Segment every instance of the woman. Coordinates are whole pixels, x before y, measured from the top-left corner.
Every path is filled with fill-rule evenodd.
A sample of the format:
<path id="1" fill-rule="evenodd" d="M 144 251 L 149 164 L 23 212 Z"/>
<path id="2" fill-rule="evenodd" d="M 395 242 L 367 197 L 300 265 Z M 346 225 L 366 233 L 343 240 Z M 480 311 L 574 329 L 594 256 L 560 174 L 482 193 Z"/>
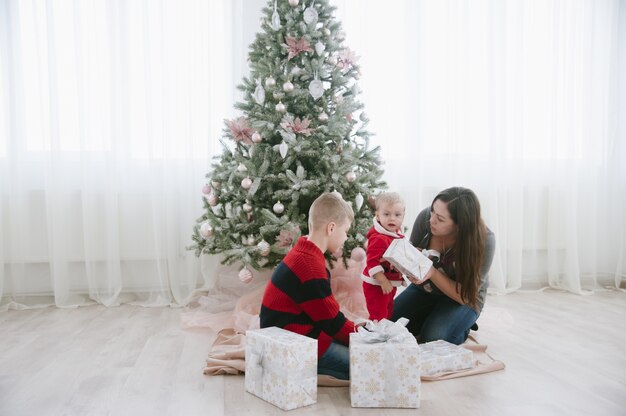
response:
<path id="1" fill-rule="evenodd" d="M 430 207 L 423 210 L 418 216 L 414 224 L 410 238 L 411 243 L 428 254 L 433 261 L 433 266 L 419 285 L 414 280 L 395 300 L 392 321 L 404 316 L 410 320 L 407 329 L 417 337 L 419 342 L 427 342 L 442 339 L 455 344 L 461 344 L 466 340 L 472 327 L 477 328 L 475 324 L 484 304 L 488 282 L 488 272 L 491 266 L 495 247 L 495 236 L 485 225 L 481 217 L 479 201 L 472 190 L 460 187 L 454 187 L 443 190 L 435 197 Z"/>

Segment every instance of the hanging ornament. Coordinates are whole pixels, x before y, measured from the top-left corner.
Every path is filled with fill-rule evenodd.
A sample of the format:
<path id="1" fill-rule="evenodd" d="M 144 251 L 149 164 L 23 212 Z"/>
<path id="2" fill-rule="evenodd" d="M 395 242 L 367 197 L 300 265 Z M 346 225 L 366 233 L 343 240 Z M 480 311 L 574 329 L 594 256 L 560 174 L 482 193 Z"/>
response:
<path id="1" fill-rule="evenodd" d="M 212 236 L 213 234 L 213 229 L 209 223 L 208 222 L 204 222 L 201 226 L 200 229 L 200 233 L 202 237 L 206 239 Z"/>
<path id="2" fill-rule="evenodd" d="M 325 112 L 323 112 L 318 115 L 318 120 L 325 123 L 326 122 L 328 121 L 329 117 Z"/>
<path id="3" fill-rule="evenodd" d="M 276 31 L 280 30 L 281 26 L 280 17 L 277 11 L 277 1 L 275 0 L 274 3 L 274 10 L 272 15 L 270 27 L 275 31 Z"/>
<path id="4" fill-rule="evenodd" d="M 359 117 L 359 119 L 363 122 L 368 122 L 369 120 L 369 118 L 365 112 L 362 112 Z"/>
<path id="5" fill-rule="evenodd" d="M 257 132 L 256 132 L 251 136 L 251 140 L 255 143 L 259 143 L 263 140 L 262 139 L 261 135 Z"/>
<path id="6" fill-rule="evenodd" d="M 360 193 L 358 193 L 355 198 L 355 202 L 357 210 L 358 211 L 360 210 L 364 202 L 364 198 L 362 194 Z"/>
<path id="7" fill-rule="evenodd" d="M 327 61 L 329 64 L 334 66 L 337 65 L 338 61 L 336 56 L 334 54 L 327 59 Z"/>
<path id="8" fill-rule="evenodd" d="M 325 49 L 325 45 L 320 41 L 318 41 L 315 46 L 315 50 L 318 56 L 320 56 L 324 53 Z"/>
<path id="9" fill-rule="evenodd" d="M 328 28 L 324 28 L 323 32 L 324 34 L 324 35 L 328 36 L 332 33 L 331 32 Z"/>
<path id="10" fill-rule="evenodd" d="M 261 84 L 261 80 L 259 79 L 258 78 L 256 88 L 254 92 L 253 97 L 255 101 L 258 105 L 263 105 L 265 100 L 265 91 Z"/>
<path id="11" fill-rule="evenodd" d="M 213 207 L 214 206 L 215 206 L 219 203 L 219 199 L 217 195 L 213 193 L 212 192 L 209 196 L 208 194 L 207 200 L 208 204 Z"/>
<path id="12" fill-rule="evenodd" d="M 251 271 L 246 267 L 242 268 L 244 269 L 241 269 L 238 275 L 240 281 L 246 284 L 251 282 L 252 278 L 253 280 L 253 275 Z"/>
<path id="13" fill-rule="evenodd" d="M 282 113 L 286 111 L 286 107 L 280 100 L 278 104 L 276 104 L 275 109 L 276 111 Z"/>
<path id="14" fill-rule="evenodd" d="M 304 12 L 303 15 L 303 19 L 307 25 L 315 24 L 317 22 L 318 18 L 318 13 L 316 9 L 315 11 L 314 5 L 314 1 L 312 1 L 311 6 L 307 7 Z"/>
<path id="15" fill-rule="evenodd" d="M 245 202 L 242 207 L 243 211 L 247 212 L 248 213 L 252 211 L 253 209 L 252 205 L 248 202 Z"/>
<path id="16" fill-rule="evenodd" d="M 211 186 L 215 189 L 219 190 L 221 187 L 221 183 L 218 181 L 215 180 L 211 181 Z"/>
<path id="17" fill-rule="evenodd" d="M 376 210 L 376 199 L 375 197 L 370 195 L 367 199 L 368 204 L 372 210 Z"/>
<path id="18" fill-rule="evenodd" d="M 353 182 L 355 181 L 357 176 L 355 172 L 349 171 L 345 176 L 348 182 Z"/>
<path id="19" fill-rule="evenodd" d="M 252 184 L 252 180 L 250 178 L 246 177 L 241 182 L 241 184 L 242 188 L 246 189 L 246 190 L 250 188 Z"/>
<path id="20" fill-rule="evenodd" d="M 246 241 L 247 245 L 251 246 L 255 244 L 255 240 L 254 236 L 250 235 L 249 234 Z"/>
<path id="21" fill-rule="evenodd" d="M 269 88 L 271 88 L 275 86 L 276 82 L 272 76 L 269 76 L 269 77 L 265 79 L 265 86 Z"/>
<path id="22" fill-rule="evenodd" d="M 288 145 L 283 141 L 279 146 L 279 152 L 282 158 L 285 159 L 288 149 Z"/>
<path id="23" fill-rule="evenodd" d="M 283 213 L 285 208 L 283 204 L 279 201 L 273 205 L 273 209 L 274 213 L 279 214 L 279 215 Z"/>
<path id="24" fill-rule="evenodd" d="M 292 92 L 294 89 L 294 84 L 289 81 L 288 81 L 283 84 L 283 90 L 286 92 Z"/>
<path id="25" fill-rule="evenodd" d="M 242 163 L 240 163 L 237 168 L 237 171 L 240 172 L 245 172 L 247 171 L 247 167 Z"/>
<path id="26" fill-rule="evenodd" d="M 315 72 L 314 79 L 309 85 L 309 92 L 312 97 L 316 100 L 323 96 L 324 90 L 323 84 L 321 80 L 319 80 L 317 72 Z"/>
<path id="27" fill-rule="evenodd" d="M 205 184 L 202 188 L 202 193 L 206 195 L 210 194 L 211 190 L 210 186 L 206 185 Z"/>
<path id="28" fill-rule="evenodd" d="M 289 4 L 291 7 L 295 7 L 299 4 L 299 0 L 289 0 Z"/>
<path id="29" fill-rule="evenodd" d="M 257 244 L 258 249 L 261 256 L 264 257 L 268 256 L 270 253 L 270 244 L 268 243 L 264 240 L 263 240 Z"/>

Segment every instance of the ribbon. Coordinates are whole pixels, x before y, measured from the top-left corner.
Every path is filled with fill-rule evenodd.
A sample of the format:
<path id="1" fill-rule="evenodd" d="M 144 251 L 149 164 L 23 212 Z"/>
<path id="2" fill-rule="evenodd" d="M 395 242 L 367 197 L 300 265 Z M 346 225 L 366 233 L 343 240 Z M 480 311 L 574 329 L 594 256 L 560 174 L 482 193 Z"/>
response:
<path id="1" fill-rule="evenodd" d="M 406 328 L 409 321 L 407 318 L 401 318 L 394 322 L 384 319 L 377 322 L 367 321 L 364 326 L 359 326 L 357 330 L 359 336 L 359 340 L 364 343 L 382 343 L 386 342 L 399 343 L 404 342 L 407 338 L 412 336 Z"/>

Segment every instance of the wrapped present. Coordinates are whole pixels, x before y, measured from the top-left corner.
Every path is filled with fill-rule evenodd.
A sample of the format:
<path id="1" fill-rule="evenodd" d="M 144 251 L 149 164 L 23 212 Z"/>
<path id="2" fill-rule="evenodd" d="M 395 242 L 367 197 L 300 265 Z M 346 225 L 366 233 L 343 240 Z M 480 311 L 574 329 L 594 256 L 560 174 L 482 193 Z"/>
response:
<path id="1" fill-rule="evenodd" d="M 453 344 L 443 340 L 437 340 L 420 345 L 421 355 L 421 374 L 429 376 L 437 374 L 445 373 L 472 368 L 473 366 L 473 352 L 461 346 Z"/>
<path id="2" fill-rule="evenodd" d="M 357 333 L 350 334 L 350 372 L 351 382 L 350 387 L 351 403 L 352 407 L 383 407 L 416 408 L 420 407 L 420 349 L 413 335 L 409 333 L 405 326 L 408 320 L 402 318 L 395 323 L 384 319 L 377 323 L 367 323 L 366 329 L 359 327 Z"/>
<path id="3" fill-rule="evenodd" d="M 271 327 L 262 329 L 246 331 L 245 372 L 245 390 L 284 410 L 288 410 L 316 403 L 317 399 L 317 340 L 276 327 Z"/>
<path id="4" fill-rule="evenodd" d="M 418 281 L 423 279 L 433 264 L 432 260 L 423 254 L 404 237 L 399 239 L 394 239 L 383 255 L 383 259 L 387 260 L 391 264 L 404 275 L 406 280 L 411 283 L 406 276 L 417 279 Z"/>

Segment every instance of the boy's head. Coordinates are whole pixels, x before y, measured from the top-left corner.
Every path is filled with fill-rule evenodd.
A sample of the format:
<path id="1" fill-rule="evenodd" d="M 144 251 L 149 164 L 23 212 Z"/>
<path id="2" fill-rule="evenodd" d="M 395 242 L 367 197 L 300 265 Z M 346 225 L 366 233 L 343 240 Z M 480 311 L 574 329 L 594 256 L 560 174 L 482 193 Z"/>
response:
<path id="1" fill-rule="evenodd" d="M 392 192 L 387 193 L 383 193 L 378 196 L 376 200 L 376 218 L 381 225 L 388 231 L 393 232 L 398 232 L 401 228 L 405 212 L 405 206 L 404 202 L 398 193 Z"/>
<path id="2" fill-rule="evenodd" d="M 328 238 L 328 251 L 333 252 L 342 247 L 347 237 L 347 232 L 354 218 L 354 213 L 350 205 L 337 193 L 324 193 L 317 198 L 310 207 L 309 214 L 309 232 L 323 235 Z"/>

